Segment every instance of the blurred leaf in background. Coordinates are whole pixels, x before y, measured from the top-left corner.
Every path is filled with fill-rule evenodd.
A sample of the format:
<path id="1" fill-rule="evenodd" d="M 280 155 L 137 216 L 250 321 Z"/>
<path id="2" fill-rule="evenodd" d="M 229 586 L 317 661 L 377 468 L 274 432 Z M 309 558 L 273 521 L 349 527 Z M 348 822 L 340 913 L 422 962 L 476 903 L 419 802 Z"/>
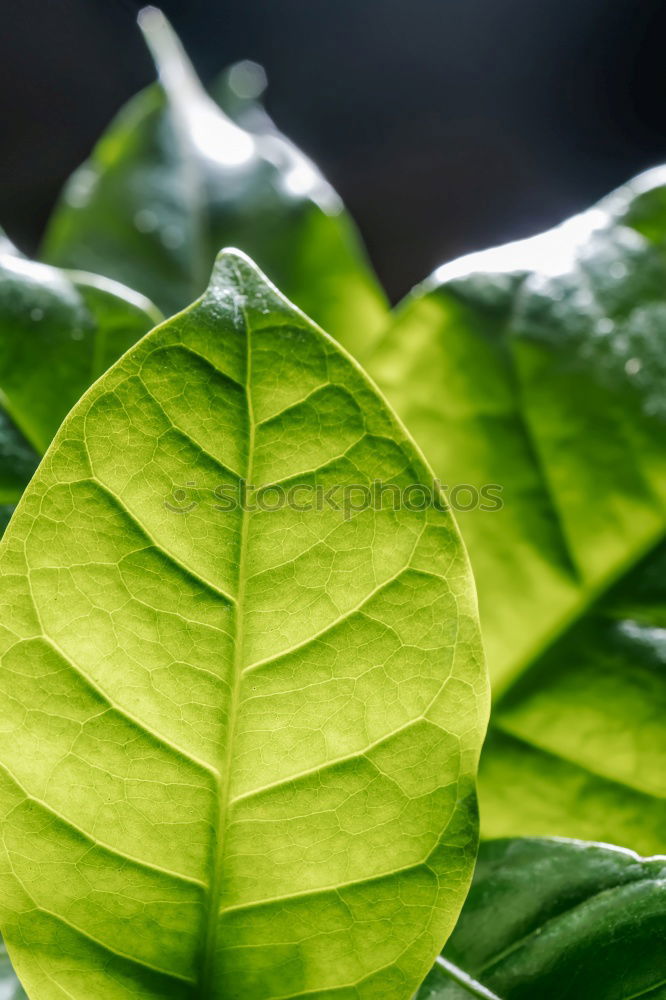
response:
<path id="1" fill-rule="evenodd" d="M 27 996 L 23 990 L 17 978 L 10 961 L 3 941 L 0 937 L 0 1000 L 28 1000 Z"/>
<path id="2" fill-rule="evenodd" d="M 437 964 L 417 995 L 417 1000 L 470 1000 L 470 996 L 491 1000 L 626 1000 L 641 997 L 660 1000 L 666 995 L 666 858 L 644 859 L 631 852 L 601 844 L 551 839 L 517 839 L 486 842 L 481 848 L 474 881 L 457 926 Z"/>
<path id="3" fill-rule="evenodd" d="M 492 728 L 481 771 L 482 828 L 486 836 L 559 834 L 621 843 L 645 852 L 663 849 L 666 826 L 666 448 L 666 170 L 642 176 L 592 210 L 539 237 L 467 257 L 442 268 L 402 304 L 369 364 L 371 371 L 446 484 L 468 484 L 479 498 L 484 484 L 502 485 L 501 510 L 479 503 L 457 515 L 472 560 L 495 699 Z"/>
<path id="4" fill-rule="evenodd" d="M 80 272 L 69 272 L 28 260 L 17 254 L 7 240 L 0 248 L 0 529 L 1 533 L 33 472 L 66 414 L 90 385 L 123 353 L 162 318 L 159 311 L 144 297 L 111 280 Z"/>
<path id="5" fill-rule="evenodd" d="M 149 8 L 140 19 L 158 68 L 160 81 L 136 96 L 119 114 L 97 146 L 90 160 L 72 176 L 45 236 L 44 255 L 50 263 L 102 273 L 139 289 L 170 316 L 204 292 L 215 256 L 222 247 L 235 246 L 247 252 L 290 299 L 343 344 L 363 351 L 386 321 L 386 300 L 369 266 L 354 226 L 334 191 L 310 161 L 277 131 L 265 114 L 260 114 L 240 68 L 218 87 L 244 124 L 236 124 L 204 91 L 170 26 L 159 12 Z"/>

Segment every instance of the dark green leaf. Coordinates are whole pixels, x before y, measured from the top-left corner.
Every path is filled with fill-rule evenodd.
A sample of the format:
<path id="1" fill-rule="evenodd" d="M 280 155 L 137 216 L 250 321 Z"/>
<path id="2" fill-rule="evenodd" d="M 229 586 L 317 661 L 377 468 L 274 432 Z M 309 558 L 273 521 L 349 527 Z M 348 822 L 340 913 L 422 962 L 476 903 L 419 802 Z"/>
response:
<path id="1" fill-rule="evenodd" d="M 160 314 L 141 296 L 111 281 L 82 273 L 66 272 L 7 253 L 0 252 L 0 534 L 39 460 L 68 411 L 94 380 L 160 318 Z"/>
<path id="2" fill-rule="evenodd" d="M 9 417 L 0 406 L 0 535 L 1 535 L 27 483 L 37 467 L 40 455 L 29 443 Z"/>
<path id="3" fill-rule="evenodd" d="M 556 834 L 622 842 L 647 852 L 664 847 L 666 811 L 666 587 L 664 534 L 666 491 L 666 238 L 659 213 L 666 199 L 665 171 L 657 171 L 634 182 L 597 208 L 537 238 L 468 257 L 444 267 L 403 304 L 370 365 L 371 370 L 448 486 L 472 484 L 478 503 L 457 518 L 470 553 L 478 587 L 483 631 L 495 692 L 494 726 L 482 769 L 482 820 L 486 835 Z M 501 510 L 482 491 L 491 483 L 503 487 Z M 469 491 L 449 489 L 452 504 L 469 504 Z"/>
<path id="4" fill-rule="evenodd" d="M 351 222 L 337 196 L 308 159 L 273 128 L 264 116 L 254 117 L 254 132 L 235 124 L 204 91 L 163 16 L 151 9 L 141 19 L 157 63 L 161 82 L 138 95 L 114 121 L 89 160 L 73 177 L 51 224 L 45 244 L 46 259 L 63 266 L 85 268 L 121 280 L 145 293 L 169 315 L 187 304 L 204 290 L 214 257 L 223 246 L 237 246 L 252 255 L 289 297 L 340 341 L 361 351 L 386 320 L 386 302 L 367 264 Z"/>
<path id="5" fill-rule="evenodd" d="M 626 850 L 580 841 L 515 839 L 483 843 L 473 885 L 456 928 L 444 952 L 444 963 L 436 965 L 418 994 L 418 1000 L 468 1000 L 472 997 L 496 996 L 500 1000 L 661 1000 L 666 996 L 666 858 L 644 859 Z"/>

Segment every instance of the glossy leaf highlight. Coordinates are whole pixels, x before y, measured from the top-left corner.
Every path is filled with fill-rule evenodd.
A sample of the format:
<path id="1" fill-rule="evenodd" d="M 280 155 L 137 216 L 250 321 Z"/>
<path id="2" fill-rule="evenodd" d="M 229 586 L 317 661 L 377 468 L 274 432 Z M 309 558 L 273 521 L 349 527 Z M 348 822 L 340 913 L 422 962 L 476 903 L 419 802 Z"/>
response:
<path id="1" fill-rule="evenodd" d="M 234 245 L 250 254 L 297 305 L 346 345 L 362 352 L 387 319 L 386 301 L 368 265 L 353 226 L 338 197 L 311 162 L 261 116 L 252 131 L 232 121 L 204 91 L 173 32 L 160 12 L 149 8 L 140 19 L 159 68 L 160 83 L 142 92 L 119 114 L 97 146 L 90 161 L 73 176 L 49 228 L 45 244 L 46 259 L 62 266 L 84 268 L 113 277 L 141 290 L 170 315 L 203 292 L 216 252 L 224 245 Z"/>
<path id="2" fill-rule="evenodd" d="M 436 965 L 417 995 L 417 1000 L 470 1000 L 474 997 L 494 997 L 498 1000 L 628 1000 L 661 1000 L 666 994 L 666 954 L 662 945 L 666 936 L 666 857 L 646 859 L 628 851 L 599 844 L 565 840 L 515 839 L 483 843 L 473 884 L 457 926 L 444 952 L 442 964 Z"/>

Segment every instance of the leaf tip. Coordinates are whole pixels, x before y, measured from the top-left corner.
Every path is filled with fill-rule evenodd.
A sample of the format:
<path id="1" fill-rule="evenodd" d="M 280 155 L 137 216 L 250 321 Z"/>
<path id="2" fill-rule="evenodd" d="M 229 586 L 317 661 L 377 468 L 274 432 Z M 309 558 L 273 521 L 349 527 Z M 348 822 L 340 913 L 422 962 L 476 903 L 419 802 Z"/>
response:
<path id="1" fill-rule="evenodd" d="M 259 281 L 269 285 L 268 279 L 251 257 L 241 250 L 235 247 L 227 247 L 220 251 L 215 260 L 211 277 L 210 288 L 222 283 L 244 289 L 249 281 Z"/>
<path id="2" fill-rule="evenodd" d="M 155 63 L 160 78 L 166 89 L 178 92 L 185 87 L 190 90 L 198 85 L 198 81 L 177 35 L 169 20 L 159 8 L 151 5 L 141 9 L 136 20 Z"/>
<path id="3" fill-rule="evenodd" d="M 271 309 L 287 310 L 293 312 L 300 312 L 279 290 L 251 257 L 237 247 L 227 247 L 220 251 L 216 258 L 208 288 L 204 296 L 215 298 L 230 292 L 246 305 L 257 309 L 261 312 Z"/>
<path id="4" fill-rule="evenodd" d="M 140 28 L 145 35 L 162 27 L 168 23 L 166 18 L 162 11 L 157 7 L 152 5 L 147 5 L 140 10 L 137 16 L 137 21 Z"/>

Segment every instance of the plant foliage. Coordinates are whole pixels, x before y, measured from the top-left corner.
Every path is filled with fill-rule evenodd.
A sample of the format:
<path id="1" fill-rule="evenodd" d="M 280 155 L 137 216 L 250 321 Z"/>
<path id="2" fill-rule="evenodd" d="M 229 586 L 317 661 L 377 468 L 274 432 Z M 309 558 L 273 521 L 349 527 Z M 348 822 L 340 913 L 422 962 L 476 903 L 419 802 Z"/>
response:
<path id="1" fill-rule="evenodd" d="M 67 418 L 20 504 L 0 548 L 3 725 L 0 729 L 0 901 L 3 932 L 24 984 L 39 1000 L 215 997 L 242 1000 L 334 995 L 341 998 L 410 997 L 454 923 L 472 873 L 476 844 L 475 769 L 486 720 L 486 693 L 471 580 L 458 534 L 446 510 L 367 507 L 351 516 L 343 509 L 261 508 L 259 499 L 283 484 L 324 487 L 372 482 L 430 485 L 430 474 L 403 431 L 356 365 L 269 286 L 245 257 L 222 254 L 205 298 L 143 339 L 94 386 Z M 172 489 L 192 479 L 187 513 Z M 242 504 L 221 502 L 244 482 L 249 490 Z"/>
<path id="2" fill-rule="evenodd" d="M 444 950 L 443 961 L 437 964 L 417 995 L 419 1000 L 469 1000 L 473 996 L 494 1000 L 625 1000 L 638 997 L 655 1000 L 665 995 L 666 959 L 663 944 L 666 934 L 666 858 L 644 859 L 631 852 L 594 843 L 548 839 L 493 840 L 482 845 L 474 882 L 455 931 Z"/>
<path id="3" fill-rule="evenodd" d="M 475 779 L 489 702 L 473 584 L 461 537 L 417 445 L 345 348 L 364 359 L 447 488 L 475 571 L 496 702 L 480 775 L 484 835 L 558 834 L 663 851 L 666 825 L 666 170 L 653 171 L 550 233 L 445 265 L 391 315 L 340 200 L 309 160 L 279 133 L 258 102 L 257 67 L 235 66 L 206 94 L 163 15 L 151 8 L 140 16 L 161 79 L 126 106 L 69 184 L 44 239 L 45 265 L 27 260 L 0 230 L 0 530 L 12 516 L 0 548 L 0 930 L 31 1000 L 405 1000 L 632 1000 L 665 1000 L 666 862 L 602 844 L 558 839 L 506 839 L 483 842 L 472 889 L 452 936 L 472 875 L 478 836 Z M 26 999 L 0 938 L 0 1000 Z"/>
<path id="4" fill-rule="evenodd" d="M 481 777 L 483 822 L 486 836 L 552 833 L 618 842 L 648 852 L 663 848 L 666 825 L 666 639 L 665 508 L 666 494 L 666 227 L 664 171 L 643 176 L 588 213 L 534 239 L 465 258 L 441 269 L 401 306 L 369 366 L 445 484 L 502 484 L 503 509 L 490 513 L 481 507 L 460 514 L 459 521 L 475 572 L 484 638 L 495 695 L 491 738 L 485 752 Z"/>
<path id="5" fill-rule="evenodd" d="M 165 19 L 155 9 L 144 13 L 142 23 L 159 68 L 160 82 L 135 97 L 112 124 L 87 163 L 74 174 L 46 235 L 45 256 L 51 263 L 95 271 L 132 285 L 155 302 L 168 315 L 182 308 L 204 291 L 216 253 L 224 246 L 234 245 L 251 255 L 288 297 L 343 343 L 368 342 L 387 317 L 385 299 L 363 256 L 354 228 L 335 193 L 311 162 L 261 117 L 254 132 L 236 123 L 206 94 Z"/>
<path id="6" fill-rule="evenodd" d="M 7 240 L 0 248 L 0 530 L 4 527 L 41 457 L 67 413 L 85 390 L 114 361 L 161 318 L 159 312 L 140 295 L 112 281 L 80 272 L 68 272 L 24 259 Z"/>

